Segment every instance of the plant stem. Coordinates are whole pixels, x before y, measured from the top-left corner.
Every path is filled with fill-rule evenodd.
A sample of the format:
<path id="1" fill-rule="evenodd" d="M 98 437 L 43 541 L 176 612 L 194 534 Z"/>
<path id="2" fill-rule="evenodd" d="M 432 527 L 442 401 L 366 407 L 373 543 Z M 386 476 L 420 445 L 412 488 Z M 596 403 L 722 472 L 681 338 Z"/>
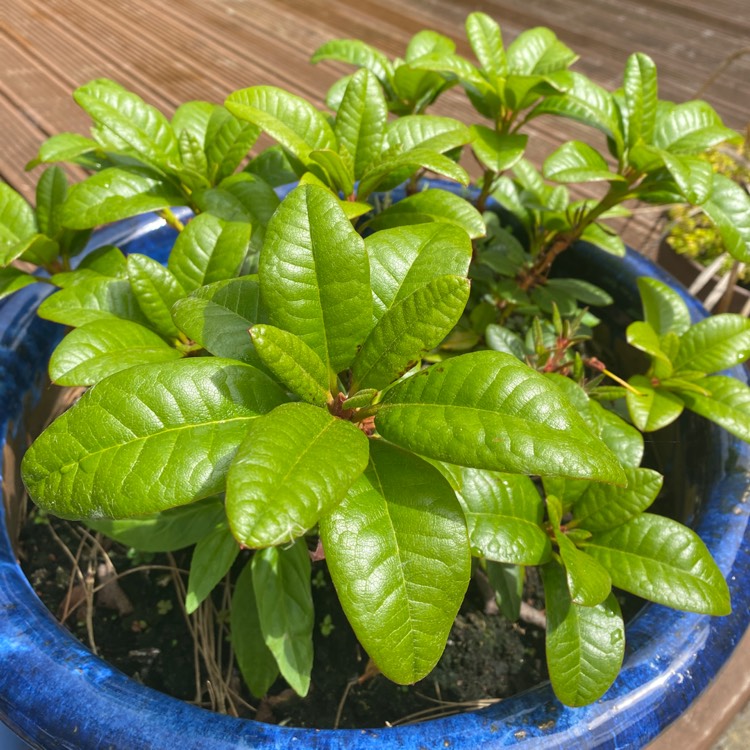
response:
<path id="1" fill-rule="evenodd" d="M 179 232 L 181 232 L 185 229 L 185 225 L 179 220 L 169 208 L 165 208 L 160 211 L 159 214 L 166 222 L 170 226 Z"/>

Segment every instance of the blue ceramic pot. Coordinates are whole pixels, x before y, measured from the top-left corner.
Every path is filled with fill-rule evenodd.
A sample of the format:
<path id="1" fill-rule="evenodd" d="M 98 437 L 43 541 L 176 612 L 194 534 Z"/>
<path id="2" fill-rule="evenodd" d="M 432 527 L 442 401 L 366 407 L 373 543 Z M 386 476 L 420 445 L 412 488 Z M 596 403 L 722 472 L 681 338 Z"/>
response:
<path id="1" fill-rule="evenodd" d="M 668 461 L 685 473 L 686 488 L 700 500 L 692 522 L 729 580 L 734 613 L 718 618 L 683 613 L 648 604 L 627 627 L 628 648 L 622 673 L 607 694 L 592 706 L 573 710 L 560 705 L 547 684 L 486 709 L 413 726 L 355 730 L 304 730 L 263 724 L 214 714 L 141 686 L 97 658 L 55 621 L 33 592 L 11 553 L 0 503 L 0 718 L 35 748 L 93 750 L 171 750 L 177 743 L 182 750 L 310 748 L 350 750 L 399 750 L 503 748 L 641 748 L 686 709 L 719 670 L 746 629 L 750 616 L 748 502 L 750 452 L 745 444 L 703 421 L 700 426 L 684 430 Z M 0 435 L 5 435 L 8 422 L 18 417 L 22 402 L 32 393 L 61 330 L 35 317 L 35 308 L 45 293 L 40 286 L 27 288 L 0 304 Z M 673 284 L 663 272 L 633 252 L 622 262 L 585 245 L 568 254 L 576 269 L 610 291 L 617 300 L 615 310 L 637 310 L 636 276 L 651 275 Z M 122 222 L 95 234 L 96 244 L 113 243 L 164 260 L 175 234 L 153 217 Z M 695 318 L 706 314 L 694 300 L 688 300 Z M 746 381 L 744 370 L 732 373 Z"/>

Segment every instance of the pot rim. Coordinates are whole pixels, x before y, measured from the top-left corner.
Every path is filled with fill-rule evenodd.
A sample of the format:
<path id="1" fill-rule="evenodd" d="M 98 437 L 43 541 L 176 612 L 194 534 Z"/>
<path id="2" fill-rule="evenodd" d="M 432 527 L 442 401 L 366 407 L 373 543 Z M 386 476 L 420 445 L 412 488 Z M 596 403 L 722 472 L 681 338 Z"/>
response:
<path id="1" fill-rule="evenodd" d="M 650 603 L 626 626 L 628 648 L 622 670 L 612 688 L 595 704 L 574 710 L 557 702 L 548 682 L 487 708 L 416 725 L 393 728 L 322 730 L 281 727 L 215 714 L 140 685 L 90 653 L 42 605 L 13 557 L 4 522 L 4 505 L 0 502 L 0 718 L 36 748 L 172 748 L 178 735 L 183 748 L 205 749 L 306 747 L 323 748 L 445 748 L 560 747 L 642 747 L 684 711 L 719 671 L 750 623 L 750 589 L 744 586 L 750 567 L 750 502 L 750 446 L 710 425 L 705 432 L 720 442 L 723 456 L 733 456 L 734 464 L 713 487 L 693 527 L 706 543 L 728 581 L 733 603 L 732 615 L 717 617 L 680 612 Z M 16 414 L 21 400 L 33 387 L 28 367 L 40 373 L 57 327 L 35 317 L 35 307 L 47 292 L 32 284 L 0 304 L 0 445 L 4 445 L 7 424 Z M 619 290 L 634 299 L 636 276 L 651 275 L 676 288 L 687 302 L 695 319 L 707 315 L 699 303 L 666 273 L 632 250 L 616 262 L 594 247 L 583 244 L 574 250 L 576 259 L 599 279 L 611 276 Z M 153 238 L 172 231 L 160 218 L 145 214 L 96 231 L 89 245 L 150 243 Z M 736 367 L 731 374 L 748 383 L 747 370 Z"/>

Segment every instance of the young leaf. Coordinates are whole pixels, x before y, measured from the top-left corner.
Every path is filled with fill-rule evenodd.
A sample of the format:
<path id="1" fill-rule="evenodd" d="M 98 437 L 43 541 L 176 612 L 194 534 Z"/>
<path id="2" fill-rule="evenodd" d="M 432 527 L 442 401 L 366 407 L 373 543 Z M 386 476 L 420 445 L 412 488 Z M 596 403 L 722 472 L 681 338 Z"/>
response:
<path id="1" fill-rule="evenodd" d="M 230 570 L 240 551 L 239 546 L 224 521 L 198 541 L 192 555 L 185 602 L 185 607 L 187 614 L 192 614 Z"/>
<path id="2" fill-rule="evenodd" d="M 37 184 L 36 193 L 36 213 L 39 232 L 49 237 L 55 237 L 61 229 L 61 210 L 67 194 L 68 184 L 65 172 L 59 167 L 51 167 L 44 171 Z"/>
<path id="3" fill-rule="evenodd" d="M 394 154 L 406 153 L 415 149 L 427 149 L 434 152 L 443 153 L 459 148 L 471 140 L 471 131 L 462 123 L 452 118 L 426 115 L 410 115 L 401 117 L 389 123 L 386 134 L 386 149 Z"/>
<path id="4" fill-rule="evenodd" d="M 203 538 L 207 533 L 225 519 L 224 505 L 223 500 L 217 497 L 210 497 L 190 504 L 166 510 L 147 517 L 120 520 L 100 519 L 86 521 L 87 526 L 102 533 L 120 543 L 144 552 L 171 552 L 193 545 Z"/>
<path id="5" fill-rule="evenodd" d="M 702 101 L 689 101 L 662 111 L 657 119 L 654 135 L 654 145 L 673 154 L 698 154 L 725 141 L 737 139 L 737 133 L 723 126 L 720 118 L 710 105 Z"/>
<path id="6" fill-rule="evenodd" d="M 155 172 L 144 168 L 131 167 L 127 168 L 111 167 L 92 175 L 83 181 L 72 185 L 62 211 L 62 224 L 73 229 L 86 229 L 144 213 L 186 204 L 186 199 L 173 185 Z"/>
<path id="7" fill-rule="evenodd" d="M 401 684 L 410 684 L 424 677 L 438 661 L 468 585 L 471 567 L 466 525 L 453 490 L 437 470 L 421 459 L 382 442 L 372 444 L 370 467 L 354 484 L 344 500 L 319 523 L 329 569 L 343 608 L 362 646 L 388 678 Z"/>
<path id="8" fill-rule="evenodd" d="M 710 396 L 702 395 L 696 392 L 687 390 L 680 390 L 679 394 L 688 409 L 709 419 L 743 440 L 750 442 L 750 388 L 739 380 L 721 375 L 703 378 L 699 382 L 701 387 L 709 392 Z"/>
<path id="9" fill-rule="evenodd" d="M 555 538 L 559 547 L 559 554 L 565 568 L 567 582 L 571 600 L 575 604 L 590 607 L 594 607 L 603 603 L 611 595 L 611 579 L 606 570 L 593 558 L 577 548 L 575 544 L 563 533 L 559 529 L 555 529 Z"/>
<path id="10" fill-rule="evenodd" d="M 565 69 L 577 59 L 577 55 L 558 39 L 550 29 L 542 27 L 524 30 L 509 46 L 507 52 L 508 69 L 513 73 L 525 75 L 542 75 L 554 73 Z"/>
<path id="11" fill-rule="evenodd" d="M 674 333 L 679 336 L 686 332 L 691 326 L 690 312 L 685 302 L 677 292 L 662 282 L 650 277 L 639 277 L 637 281 L 643 307 L 645 322 L 649 324 L 660 337 L 670 333 Z"/>
<path id="12" fill-rule="evenodd" d="M 179 235 L 169 256 L 168 268 L 186 291 L 192 291 L 202 286 L 234 277 L 240 270 L 247 254 L 251 231 L 251 226 L 243 222 L 226 222 L 210 214 L 200 214 L 191 220 Z"/>
<path id="13" fill-rule="evenodd" d="M 116 373 L 89 390 L 73 408 L 66 412 L 41 434 L 23 458 L 22 473 L 30 494 L 39 505 L 54 514 L 69 518 L 134 517 L 189 503 L 223 490 L 228 467 L 252 420 L 286 400 L 283 392 L 268 377 L 251 367 L 232 361 L 213 358 L 193 358 L 173 362 L 138 366 Z"/>
<path id="14" fill-rule="evenodd" d="M 490 16 L 479 12 L 475 12 L 468 15 L 466 22 L 466 30 L 468 39 L 473 51 L 484 71 L 491 80 L 507 75 L 507 65 L 500 27 Z"/>
<path id="15" fill-rule="evenodd" d="M 643 432 L 653 432 L 670 424 L 678 418 L 684 408 L 684 401 L 677 395 L 661 388 L 655 388 L 648 377 L 637 375 L 631 377 L 628 382 L 639 392 L 637 394 L 629 390 L 626 393 L 626 401 L 630 417 L 634 425 Z"/>
<path id="16" fill-rule="evenodd" d="M 278 676 L 279 670 L 273 654 L 265 644 L 259 618 L 256 596 L 253 586 L 252 565 L 247 563 L 235 583 L 230 609 L 230 629 L 231 641 L 239 669 L 245 682 L 253 695 L 257 698 L 262 698 L 267 692 Z"/>
<path id="17" fill-rule="evenodd" d="M 671 376 L 675 367 L 668 354 L 662 350 L 662 343 L 655 331 L 648 323 L 641 321 L 635 321 L 628 326 L 626 330 L 627 341 L 632 346 L 644 352 L 653 358 L 656 377 L 661 378 L 667 378 Z"/>
<path id="18" fill-rule="evenodd" d="M 428 189 L 402 199 L 373 217 L 368 223 L 368 227 L 374 231 L 383 230 L 400 226 L 436 222 L 452 224 L 464 230 L 472 240 L 486 235 L 486 228 L 481 215 L 472 204 L 459 195 L 441 189 Z"/>
<path id="19" fill-rule="evenodd" d="M 703 205 L 712 193 L 714 172 L 710 164 L 705 160 L 697 157 L 671 154 L 662 150 L 661 155 L 665 165 L 679 190 L 687 202 L 693 205 Z"/>
<path id="20" fill-rule="evenodd" d="M 368 440 L 362 431 L 352 424 L 329 414 L 327 410 L 303 403 L 290 403 L 277 408 L 250 426 L 233 462 L 227 480 L 227 514 L 233 534 L 246 547 L 264 547 L 289 543 L 314 526 L 322 514 L 331 510 L 343 497 L 353 482 L 365 469 L 368 459 Z"/>
<path id="21" fill-rule="evenodd" d="M 549 156 L 544 163 L 543 170 L 545 178 L 559 183 L 603 181 L 622 181 L 624 177 L 611 171 L 606 161 L 597 151 L 587 144 L 579 141 L 568 141 Z"/>
<path id="22" fill-rule="evenodd" d="M 48 138 L 41 146 L 36 157 L 26 165 L 26 170 L 30 170 L 41 164 L 46 163 L 70 162 L 79 163 L 82 157 L 85 157 L 100 149 L 99 145 L 96 141 L 76 133 L 59 133 Z"/>
<path id="23" fill-rule="evenodd" d="M 691 530 L 670 518 L 644 513 L 624 524 L 595 536 L 585 543 L 585 550 L 608 570 L 615 586 L 657 603 L 687 611 L 716 615 L 726 615 L 731 611 L 729 591 L 723 576 L 701 539 Z"/>
<path id="24" fill-rule="evenodd" d="M 337 198 L 325 189 L 307 185 L 298 187 L 287 196 L 268 225 L 265 245 L 260 259 L 259 274 L 262 299 L 269 312 L 269 322 L 300 337 L 334 373 L 338 373 L 349 366 L 372 326 L 372 309 L 369 265 L 363 240 L 353 228 L 338 204 Z"/>
<path id="25" fill-rule="evenodd" d="M 380 85 L 375 77 L 365 69 L 361 69 L 351 77 L 336 115 L 335 132 L 339 144 L 339 148 L 347 153 L 354 167 L 353 176 L 355 180 L 359 179 L 380 154 L 382 146 L 383 134 L 387 118 L 387 108 Z"/>
<path id="26" fill-rule="evenodd" d="M 714 315 L 695 324 L 681 336 L 679 351 L 674 363 L 676 370 L 692 370 L 711 373 L 727 369 L 743 362 L 750 357 L 750 320 L 738 315 L 726 313 Z"/>
<path id="27" fill-rule="evenodd" d="M 728 251 L 734 258 L 743 262 L 750 262 L 750 197 L 745 189 L 733 180 L 721 174 L 713 174 L 713 186 L 710 198 L 701 207 L 718 229 L 725 246 Z"/>
<path id="28" fill-rule="evenodd" d="M 304 99 L 281 89 L 271 86 L 257 86 L 233 92 L 225 102 L 226 108 L 234 115 L 243 120 L 248 120 L 266 132 L 295 157 L 304 163 L 308 162 L 311 151 L 321 149 L 336 149 L 336 138 L 325 116 Z"/>
<path id="29" fill-rule="evenodd" d="M 471 131 L 473 138 L 471 145 L 477 158 L 485 168 L 497 173 L 510 169 L 523 157 L 529 137 L 525 135 L 503 135 L 485 126 L 477 125 L 471 125 Z"/>
<path id="30" fill-rule="evenodd" d="M 206 101 L 188 101 L 178 106 L 171 120 L 171 125 L 174 133 L 179 139 L 184 133 L 188 133 L 204 148 L 206 139 L 206 133 L 209 121 L 217 105 Z"/>
<path id="31" fill-rule="evenodd" d="M 310 559 L 304 541 L 300 541 L 286 549 L 273 547 L 256 552 L 251 563 L 253 585 L 261 631 L 266 645 L 273 655 L 283 676 L 298 695 L 304 697 L 308 692 L 313 659 L 312 633 L 314 625 L 314 612 L 310 586 Z"/>
<path id="32" fill-rule="evenodd" d="M 325 60 L 335 60 L 366 68 L 375 75 L 388 91 L 393 74 L 393 68 L 389 60 L 377 49 L 357 39 L 340 39 L 329 41 L 317 49 L 311 58 L 311 62 L 315 63 Z"/>
<path id="33" fill-rule="evenodd" d="M 546 644 L 547 663 L 553 688 L 558 698 L 567 705 L 580 706 L 592 703 L 604 694 L 618 674 L 624 657 L 625 633 L 620 607 L 614 595 L 610 594 L 603 603 L 593 607 L 577 605 L 571 600 L 562 566 L 555 561 L 542 567 L 547 619 Z"/>
<path id="34" fill-rule="evenodd" d="M 385 395 L 376 416 L 376 426 L 383 437 L 416 453 L 465 466 L 511 472 L 586 478 L 618 484 L 624 481 L 622 469 L 613 454 L 588 429 L 573 406 L 562 397 L 559 389 L 511 355 L 498 352 L 485 351 L 467 354 L 433 366 L 391 388 Z"/>
<path id="35" fill-rule="evenodd" d="M 253 326 L 249 331 L 256 352 L 268 370 L 293 393 L 307 402 L 323 408 L 333 399 L 330 390 L 330 374 L 316 353 L 295 335 L 272 326 L 262 324 Z"/>
<path id="36" fill-rule="evenodd" d="M 445 275 L 467 276 L 471 255 L 471 244 L 465 232 L 453 226 L 439 223 L 433 223 L 379 231 L 369 236 L 365 241 L 370 267 L 374 320 L 379 320 L 395 305 L 429 283 Z"/>
<path id="37" fill-rule="evenodd" d="M 168 339 L 174 339 L 180 335 L 172 319 L 170 310 L 177 301 L 185 296 L 185 290 L 173 274 L 161 264 L 146 255 L 131 253 L 127 259 L 127 273 L 134 294 L 141 310 L 158 333 Z"/>
<path id="38" fill-rule="evenodd" d="M 242 162 L 257 139 L 260 132 L 258 127 L 249 123 L 239 120 L 223 107 L 215 107 L 206 126 L 205 139 L 205 151 L 207 162 L 209 182 L 216 184 L 232 174 Z"/>
<path id="39" fill-rule="evenodd" d="M 466 516 L 472 553 L 489 560 L 520 565 L 536 565 L 547 561 L 551 550 L 549 538 L 542 528 L 544 509 L 543 502 L 531 479 L 522 475 L 503 474 L 476 469 L 460 468 L 460 491 L 456 494 Z"/>
<path id="40" fill-rule="evenodd" d="M 469 297 L 470 285 L 467 279 L 457 276 L 448 275 L 437 278 L 418 288 L 413 293 L 397 302 L 383 314 L 363 344 L 352 364 L 352 389 L 357 390 L 369 388 L 381 389 L 393 382 L 412 366 L 422 353 L 438 345 L 457 323 L 464 311 Z"/>
<path id="41" fill-rule="evenodd" d="M 605 224 L 601 222 L 596 222 L 588 226 L 581 235 L 581 239 L 588 242 L 613 255 L 619 257 L 624 257 L 626 253 L 626 248 L 622 238 Z"/>
<path id="42" fill-rule="evenodd" d="M 32 236 L 37 230 L 36 218 L 33 209 L 24 198 L 7 184 L 0 182 L 0 266 L 6 265 L 19 255 L 13 253 L 14 249 L 21 242 Z"/>
<path id="43" fill-rule="evenodd" d="M 259 284 L 256 276 L 246 276 L 217 282 L 197 289 L 188 297 L 178 300 L 172 310 L 173 319 L 179 328 L 192 340 L 198 343 L 215 356 L 239 360 L 257 366 L 262 365 L 248 333 L 249 328 L 262 320 Z"/>
<path id="44" fill-rule="evenodd" d="M 629 146 L 634 146 L 641 140 L 647 144 L 652 143 L 658 102 L 658 90 L 656 66 L 650 57 L 642 53 L 637 53 L 630 56 L 627 61 L 624 74 L 623 89 L 627 112 L 627 121 L 626 132 Z"/>
<path id="45" fill-rule="evenodd" d="M 93 385 L 108 376 L 136 365 L 176 360 L 182 356 L 180 352 L 170 346 L 158 335 L 140 324 L 125 320 L 106 318 L 85 324 L 68 333 L 52 354 L 49 364 L 50 379 L 59 385 L 76 386 Z"/>

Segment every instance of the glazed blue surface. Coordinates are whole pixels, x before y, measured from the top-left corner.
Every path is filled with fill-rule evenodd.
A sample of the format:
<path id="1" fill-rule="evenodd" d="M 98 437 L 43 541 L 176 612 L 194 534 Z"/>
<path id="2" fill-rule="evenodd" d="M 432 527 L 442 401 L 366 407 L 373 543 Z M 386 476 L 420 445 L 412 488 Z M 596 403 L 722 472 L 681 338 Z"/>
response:
<path id="1" fill-rule="evenodd" d="M 684 436 L 698 446 L 698 463 L 709 467 L 717 480 L 705 483 L 701 465 L 691 488 L 701 497 L 694 524 L 729 581 L 734 613 L 718 618 L 682 613 L 650 604 L 627 626 L 627 655 L 620 678 L 599 702 L 581 709 L 566 708 L 558 702 L 547 684 L 483 710 L 408 727 L 351 730 L 305 730 L 274 726 L 214 714 L 145 688 L 98 659 L 58 624 L 35 595 L 11 553 L 0 502 L 0 718 L 35 748 L 79 750 L 171 750 L 178 742 L 182 750 L 317 748 L 321 750 L 399 750 L 503 748 L 640 748 L 678 716 L 705 687 L 731 653 L 750 621 L 748 505 L 750 454 L 746 445 L 706 423 Z M 35 318 L 34 309 L 45 292 L 42 284 L 27 288 L 0 304 L 0 435 L 5 435 L 7 422 L 16 418 L 22 401 L 32 390 L 60 333 L 58 327 Z M 620 308 L 636 308 L 635 277 L 648 274 L 669 282 L 667 275 L 631 251 L 623 263 L 585 245 L 569 254 L 574 267 L 613 293 Z M 160 220 L 151 217 L 126 221 L 96 234 L 95 245 L 113 242 L 164 260 L 175 235 Z M 693 316 L 702 317 L 706 312 L 690 299 Z M 732 373 L 746 381 L 744 369 Z"/>

